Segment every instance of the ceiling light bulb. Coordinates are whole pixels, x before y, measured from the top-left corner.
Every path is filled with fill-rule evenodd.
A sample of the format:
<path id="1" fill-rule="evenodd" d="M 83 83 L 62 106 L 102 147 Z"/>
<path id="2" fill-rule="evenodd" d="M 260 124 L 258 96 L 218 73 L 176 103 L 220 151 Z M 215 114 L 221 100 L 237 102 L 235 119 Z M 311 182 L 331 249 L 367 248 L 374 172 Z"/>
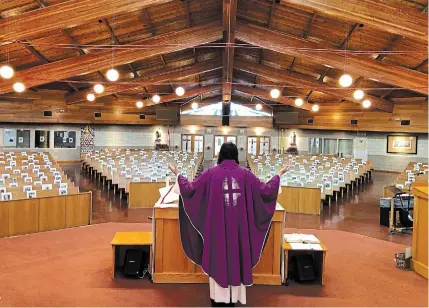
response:
<path id="1" fill-rule="evenodd" d="M 14 73 L 14 72 L 13 68 L 7 65 L 2 65 L 0 69 L 0 75 L 2 78 L 9 79 L 13 77 Z"/>
<path id="2" fill-rule="evenodd" d="M 185 92 L 185 89 L 182 87 L 177 87 L 175 91 L 176 95 L 181 96 L 183 96 Z"/>
<path id="3" fill-rule="evenodd" d="M 157 95 L 155 95 L 152 97 L 152 101 L 155 103 L 159 103 L 161 99 L 159 95 L 155 94 Z"/>
<path id="4" fill-rule="evenodd" d="M 312 111 L 315 112 L 319 111 L 319 106 L 316 104 L 312 106 Z"/>
<path id="5" fill-rule="evenodd" d="M 143 106 L 143 102 L 139 101 L 138 102 L 137 100 L 136 105 L 138 108 L 142 108 Z"/>
<path id="6" fill-rule="evenodd" d="M 303 105 L 304 103 L 303 99 L 299 98 L 295 99 L 295 105 L 299 107 Z"/>
<path id="7" fill-rule="evenodd" d="M 106 76 L 109 81 L 117 81 L 119 78 L 119 72 L 115 69 L 111 69 L 107 71 Z"/>
<path id="8" fill-rule="evenodd" d="M 255 109 L 259 111 L 262 110 L 262 105 L 260 104 L 256 104 Z"/>
<path id="9" fill-rule="evenodd" d="M 194 102 L 195 103 L 192 103 L 191 107 L 193 108 L 191 109 L 195 109 L 194 110 L 198 108 L 198 103 Z"/>
<path id="10" fill-rule="evenodd" d="M 14 91 L 18 92 L 19 93 L 24 92 L 25 90 L 25 86 L 24 84 L 20 82 L 17 82 L 13 84 L 13 87 Z"/>
<path id="11" fill-rule="evenodd" d="M 353 80 L 353 79 L 350 75 L 346 74 L 344 74 L 340 77 L 339 82 L 339 84 L 343 87 L 348 87 L 352 84 Z"/>
<path id="12" fill-rule="evenodd" d="M 369 108 L 371 105 L 371 101 L 369 100 L 364 100 L 362 104 L 364 108 Z"/>
<path id="13" fill-rule="evenodd" d="M 104 91 L 104 86 L 101 84 L 95 84 L 93 88 L 96 93 L 99 94 L 103 93 Z"/>
<path id="14" fill-rule="evenodd" d="M 90 92 L 87 96 L 87 100 L 92 102 L 93 101 L 95 100 L 95 95 L 91 93 Z"/>
<path id="15" fill-rule="evenodd" d="M 279 97 L 280 97 L 280 91 L 277 89 L 272 89 L 270 92 L 270 96 L 275 99 Z"/>
<path id="16" fill-rule="evenodd" d="M 353 97 L 358 100 L 362 99 L 364 96 L 364 92 L 361 90 L 355 90 L 353 94 Z"/>

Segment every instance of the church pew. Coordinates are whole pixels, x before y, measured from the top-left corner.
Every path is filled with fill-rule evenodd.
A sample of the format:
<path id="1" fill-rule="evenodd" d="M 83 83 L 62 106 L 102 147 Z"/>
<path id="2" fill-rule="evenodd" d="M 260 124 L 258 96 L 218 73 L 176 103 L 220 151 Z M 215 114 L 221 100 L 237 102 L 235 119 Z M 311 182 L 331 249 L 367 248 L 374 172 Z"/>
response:
<path id="1" fill-rule="evenodd" d="M 0 237 L 6 237 L 60 229 L 77 226 L 88 225 L 91 223 L 92 208 L 92 192 L 74 194 L 59 196 L 47 196 L 31 199 L 27 199 L 4 201 L 0 203 Z"/>

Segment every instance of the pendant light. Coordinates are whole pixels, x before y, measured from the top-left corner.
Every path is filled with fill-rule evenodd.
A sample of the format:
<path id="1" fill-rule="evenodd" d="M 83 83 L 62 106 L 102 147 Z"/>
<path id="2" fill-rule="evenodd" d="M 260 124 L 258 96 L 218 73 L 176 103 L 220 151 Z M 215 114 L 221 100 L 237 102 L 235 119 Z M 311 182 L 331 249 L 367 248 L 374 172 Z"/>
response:
<path id="1" fill-rule="evenodd" d="M 175 91 L 176 95 L 181 96 L 183 96 L 185 94 L 185 90 L 184 88 L 180 86 L 181 87 L 176 88 Z"/>
<path id="2" fill-rule="evenodd" d="M 198 108 L 198 104 L 199 103 L 195 102 L 194 103 L 193 102 L 191 106 L 193 110 L 197 109 Z"/>
<path id="3" fill-rule="evenodd" d="M 13 77 L 14 73 L 14 71 L 12 67 L 8 65 L 4 65 L 0 67 L 0 76 L 5 79 L 9 79 Z"/>
<path id="4" fill-rule="evenodd" d="M 107 71 L 106 76 L 109 81 L 113 81 L 113 82 L 118 80 L 119 78 L 119 72 L 115 69 L 112 68 Z"/>
<path id="5" fill-rule="evenodd" d="M 25 91 L 25 86 L 24 84 L 20 82 L 17 82 L 13 84 L 13 87 L 14 91 L 19 92 L 17 93 L 21 93 Z"/>
<path id="6" fill-rule="evenodd" d="M 348 74 L 344 74 L 340 77 L 339 82 L 339 84 L 343 87 L 347 87 L 351 86 L 353 82 L 353 78 L 349 75 Z"/>
<path id="7" fill-rule="evenodd" d="M 362 104 L 364 108 L 369 108 L 371 105 L 371 101 L 369 100 L 364 100 Z"/>
<path id="8" fill-rule="evenodd" d="M 303 99 L 301 98 L 296 98 L 295 101 L 295 105 L 298 107 L 302 106 L 304 103 Z"/>
<path id="9" fill-rule="evenodd" d="M 100 94 L 104 92 L 104 86 L 101 84 L 96 84 L 96 86 L 95 84 L 93 88 L 95 92 L 95 93 Z"/>
<path id="10" fill-rule="evenodd" d="M 316 104 L 315 103 L 312 107 L 312 111 L 315 112 L 319 111 L 319 106 Z"/>
<path id="11" fill-rule="evenodd" d="M 272 89 L 270 92 L 270 96 L 275 99 L 280 97 L 280 91 L 277 89 Z"/>
<path id="12" fill-rule="evenodd" d="M 363 91 L 358 89 L 359 90 L 355 90 L 353 94 L 353 96 L 356 100 L 360 100 L 364 97 L 364 93 Z"/>
<path id="13" fill-rule="evenodd" d="M 95 95 L 93 93 L 89 93 L 87 96 L 87 100 L 92 102 L 93 101 L 95 100 Z"/>
<path id="14" fill-rule="evenodd" d="M 257 105 L 256 103 L 255 109 L 259 111 L 262 110 L 262 105 L 258 103 Z"/>
<path id="15" fill-rule="evenodd" d="M 152 101 L 155 103 L 159 103 L 161 99 L 159 95 L 155 94 L 152 98 Z"/>

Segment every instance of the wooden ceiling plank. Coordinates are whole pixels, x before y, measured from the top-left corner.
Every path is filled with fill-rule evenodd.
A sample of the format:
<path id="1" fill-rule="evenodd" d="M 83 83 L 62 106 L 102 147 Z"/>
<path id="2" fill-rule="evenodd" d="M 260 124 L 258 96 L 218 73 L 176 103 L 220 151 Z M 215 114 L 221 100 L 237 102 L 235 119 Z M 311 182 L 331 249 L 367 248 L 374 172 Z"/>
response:
<path id="1" fill-rule="evenodd" d="M 286 105 L 292 106 L 300 109 L 307 110 L 311 110 L 312 105 L 307 102 L 306 102 L 300 107 L 295 106 L 294 101 L 293 99 L 281 96 L 277 99 L 273 99 L 267 91 L 250 87 L 243 85 L 239 85 L 235 84 L 232 90 L 244 93 L 263 99 L 265 99 L 276 102 Z"/>
<path id="2" fill-rule="evenodd" d="M 305 6 L 331 16 L 361 23 L 380 30 L 403 36 L 409 38 L 413 38 L 428 43 L 428 24 L 427 17 L 414 10 L 401 5 L 380 0 L 350 0 L 346 1 L 342 0 L 289 0 L 289 2 L 300 6 Z"/>
<path id="3" fill-rule="evenodd" d="M 33 38 L 54 30 L 61 30 L 80 25 L 117 14 L 121 14 L 134 11 L 151 6 L 169 2 L 172 0 L 123 0 L 119 1 L 103 0 L 68 0 L 68 1 L 39 9 L 30 11 L 19 15 L 13 16 L 0 20 L 0 42 L 14 41 Z"/>
<path id="4" fill-rule="evenodd" d="M 338 99 L 343 99 L 357 103 L 361 102 L 354 99 L 353 94 L 354 90 L 345 88 L 339 89 L 333 89 L 332 85 L 315 80 L 311 77 L 304 74 L 291 71 L 279 70 L 269 66 L 258 64 L 238 59 L 235 62 L 236 69 L 249 73 L 258 75 L 273 81 L 285 83 L 289 85 L 313 89 L 311 91 L 317 91 L 329 95 Z M 371 101 L 375 108 L 388 112 L 393 112 L 393 103 L 389 101 L 378 98 L 374 96 L 367 96 Z"/>
<path id="5" fill-rule="evenodd" d="M 309 21 L 304 32 L 302 37 L 305 39 L 307 39 L 311 29 L 311 27 L 313 23 L 317 16 L 317 14 L 315 13 L 313 13 L 312 16 Z M 289 68 L 289 70 L 293 70 L 293 67 L 296 62 L 296 57 L 294 57 L 291 64 Z M 307 95 L 309 96 L 311 93 Z"/>
<path id="6" fill-rule="evenodd" d="M 230 101 L 232 92 L 233 68 L 234 53 L 235 33 L 236 26 L 237 4 L 237 0 L 223 0 L 223 17 L 224 43 L 226 44 L 225 49 L 223 53 L 223 71 L 222 76 L 223 82 L 222 86 L 223 100 L 226 101 Z"/>
<path id="7" fill-rule="evenodd" d="M 185 8 L 185 12 L 187 17 L 186 16 L 187 27 L 191 27 L 192 25 L 191 12 L 189 4 L 189 0 L 184 0 L 183 3 L 183 4 Z"/>
<path id="8" fill-rule="evenodd" d="M 331 66 L 335 68 L 344 68 L 344 56 L 340 53 L 322 52 L 316 53 L 310 51 L 316 49 L 325 49 L 324 45 L 308 41 L 286 34 L 284 34 L 261 27 L 248 24 L 237 23 L 236 34 L 238 39 L 248 43 L 252 44 L 284 54 L 288 54 L 294 56 L 327 66 Z M 415 71 L 402 67 L 368 58 L 364 55 L 349 54 L 347 60 L 347 69 L 350 73 L 373 79 L 380 80 L 384 83 L 407 89 L 424 94 L 428 95 L 427 74 Z"/>
<path id="9" fill-rule="evenodd" d="M 195 47 L 195 46 L 215 41 L 221 38 L 222 34 L 222 28 L 217 21 L 209 24 L 189 28 L 184 30 L 172 32 L 162 35 L 145 39 L 135 43 L 137 45 L 154 46 L 154 48 L 134 48 L 115 51 L 115 65 L 125 64 L 151 57 Z M 0 94 L 12 91 L 12 84 L 18 80 L 24 80 L 26 87 L 31 87 L 64 79 L 79 75 L 83 75 L 100 70 L 111 68 L 112 63 L 111 56 L 111 50 L 91 53 L 54 62 L 34 67 L 24 70 L 16 72 L 16 77 L 12 80 L 3 81 L 0 85 Z M 174 42 L 182 42 L 179 44 L 171 44 L 172 40 Z"/>
<path id="10" fill-rule="evenodd" d="M 125 92 L 139 87 L 143 87 L 154 84 L 174 79 L 193 76 L 198 74 L 220 69 L 221 67 L 220 63 L 217 60 L 213 61 L 202 63 L 192 65 L 188 67 L 173 68 L 155 72 L 149 72 L 142 77 L 135 78 L 126 83 L 108 83 L 104 84 L 105 89 L 103 93 L 96 95 L 99 97 L 110 95 L 116 93 Z M 72 103 L 81 101 L 85 101 L 87 94 L 92 93 L 92 87 L 66 96 L 66 103 Z"/>

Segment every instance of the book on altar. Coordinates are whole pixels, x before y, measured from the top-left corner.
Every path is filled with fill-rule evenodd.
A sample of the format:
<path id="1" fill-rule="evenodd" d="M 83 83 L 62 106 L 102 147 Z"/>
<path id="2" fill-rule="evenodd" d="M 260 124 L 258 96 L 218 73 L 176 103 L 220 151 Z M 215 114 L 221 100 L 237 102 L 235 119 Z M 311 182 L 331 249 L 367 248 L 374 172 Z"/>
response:
<path id="1" fill-rule="evenodd" d="M 178 185 L 178 181 L 173 185 L 168 185 L 168 182 L 166 186 L 159 189 L 160 197 L 158 201 L 156 202 L 155 206 L 161 207 L 176 206 L 178 205 L 180 194 L 180 189 Z"/>
<path id="2" fill-rule="evenodd" d="M 299 243 L 316 244 L 320 244 L 320 241 L 314 235 L 310 234 L 304 234 L 294 233 L 292 234 L 284 234 L 284 240 L 289 243 Z"/>

